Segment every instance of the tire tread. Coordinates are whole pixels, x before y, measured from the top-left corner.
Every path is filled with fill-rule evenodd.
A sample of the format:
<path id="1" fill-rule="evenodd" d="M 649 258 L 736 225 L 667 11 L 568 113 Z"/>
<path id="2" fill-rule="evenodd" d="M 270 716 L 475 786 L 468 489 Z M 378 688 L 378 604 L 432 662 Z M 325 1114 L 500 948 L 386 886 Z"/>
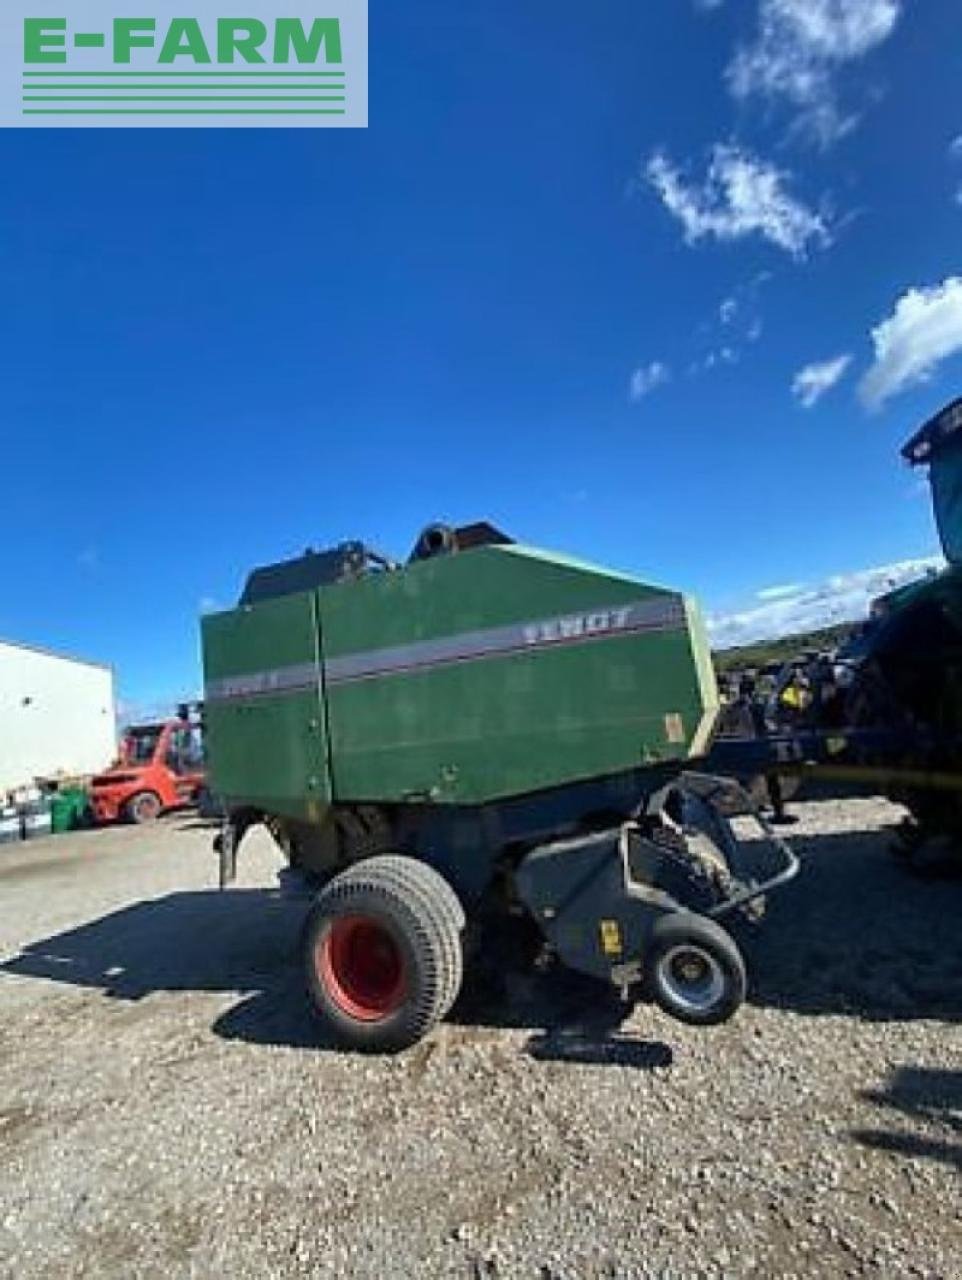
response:
<path id="1" fill-rule="evenodd" d="M 339 1038 L 357 1048 L 399 1050 L 421 1039 L 448 1012 L 459 990 L 464 969 L 460 938 L 464 915 L 455 893 L 439 873 L 418 860 L 394 854 L 376 855 L 351 866 L 328 883 L 315 900 L 305 925 L 304 940 L 309 986 L 317 981 L 313 968 L 313 945 L 320 930 L 330 917 L 348 913 L 355 902 L 365 910 L 383 909 L 385 916 L 404 933 L 418 961 L 419 977 L 417 999 L 382 1034 L 368 1026 L 353 1036 L 347 1022 L 332 1026 Z M 323 1006 L 317 1012 L 324 1018 Z"/>

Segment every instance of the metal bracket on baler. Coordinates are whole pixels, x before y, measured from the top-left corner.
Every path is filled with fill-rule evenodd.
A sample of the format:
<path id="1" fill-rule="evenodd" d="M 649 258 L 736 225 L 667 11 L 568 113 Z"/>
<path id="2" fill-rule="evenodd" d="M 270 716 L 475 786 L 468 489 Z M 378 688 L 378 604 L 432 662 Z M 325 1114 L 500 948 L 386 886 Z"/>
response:
<path id="1" fill-rule="evenodd" d="M 228 816 L 223 823 L 220 831 L 215 839 L 215 849 L 218 854 L 219 862 L 219 889 L 224 890 L 236 881 L 237 869 L 237 856 L 239 840 L 239 834 L 236 826 Z"/>
<path id="2" fill-rule="evenodd" d="M 687 773 L 639 808 L 636 818 L 615 829 L 548 843 L 529 852 L 515 872 L 516 891 L 563 963 L 576 970 L 625 988 L 625 975 L 641 969 L 655 922 L 664 915 L 694 910 L 691 903 L 669 893 L 658 882 L 658 869 L 666 859 L 666 846 L 653 837 L 652 821 L 663 822 L 680 836 L 693 827 L 708 835 L 733 873 L 743 865 L 736 835 L 714 801 L 738 784 L 705 775 Z M 790 881 L 799 871 L 799 859 L 754 807 L 740 787 L 737 797 L 780 858 L 777 869 L 760 881 L 735 878 L 735 893 L 700 913 L 719 920 Z M 652 869 L 648 876 L 638 870 L 647 865 Z"/>
<path id="3" fill-rule="evenodd" d="M 683 774 L 655 797 L 649 810 L 667 816 L 671 791 L 682 800 L 680 829 L 692 828 L 705 834 L 719 850 L 740 887 L 736 892 L 704 913 L 710 917 L 720 919 L 760 899 L 794 879 L 800 868 L 800 861 L 788 843 L 778 833 L 757 807 L 744 787 L 733 779 L 689 771 Z M 728 809 L 736 809 L 745 819 L 754 823 L 766 844 L 776 852 L 779 866 L 760 882 L 750 876 L 744 849 L 721 805 Z"/>

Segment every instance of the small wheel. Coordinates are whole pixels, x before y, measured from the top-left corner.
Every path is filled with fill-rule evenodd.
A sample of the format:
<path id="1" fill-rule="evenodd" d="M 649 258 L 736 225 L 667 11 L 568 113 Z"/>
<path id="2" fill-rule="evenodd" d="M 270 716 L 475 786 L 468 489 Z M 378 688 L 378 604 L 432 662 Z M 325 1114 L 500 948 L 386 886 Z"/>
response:
<path id="1" fill-rule="evenodd" d="M 660 917 L 653 927 L 645 964 L 647 992 L 660 1008 L 680 1021 L 695 1025 L 716 1025 L 731 1018 L 744 1001 L 747 988 L 745 965 L 737 946 L 729 934 L 713 920 L 692 913 L 678 912 Z"/>
<path id="2" fill-rule="evenodd" d="M 316 899 L 305 924 L 303 942 L 308 990 L 316 1013 L 325 1028 L 342 1047 L 369 1052 L 396 1052 L 417 1042 L 444 1016 L 460 989 L 462 974 L 460 931 L 464 920 L 452 890 L 439 874 L 417 860 L 381 854 L 353 866 L 329 882 Z"/>
<path id="3" fill-rule="evenodd" d="M 154 792 L 145 791 L 136 794 L 126 803 L 125 812 L 127 819 L 136 824 L 148 824 L 157 820 L 161 813 L 162 807 L 160 799 Z"/>

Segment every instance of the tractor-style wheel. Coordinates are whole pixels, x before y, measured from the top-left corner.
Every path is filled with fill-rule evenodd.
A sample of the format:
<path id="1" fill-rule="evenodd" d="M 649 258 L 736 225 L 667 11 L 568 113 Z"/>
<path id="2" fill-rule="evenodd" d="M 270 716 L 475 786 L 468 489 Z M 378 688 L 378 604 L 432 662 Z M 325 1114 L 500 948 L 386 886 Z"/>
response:
<path id="1" fill-rule="evenodd" d="M 144 791 L 136 794 L 128 800 L 125 806 L 125 815 L 129 821 L 138 824 L 148 824 L 157 820 L 162 812 L 162 804 L 157 794 L 151 791 Z"/>
<path id="2" fill-rule="evenodd" d="M 737 946 L 729 934 L 713 920 L 686 911 L 662 916 L 654 925 L 644 964 L 648 995 L 666 1012 L 678 1020 L 695 1025 L 711 1025 L 721 1023 L 732 1017 L 744 1000 L 747 988 L 745 965 Z"/>
<path id="3" fill-rule="evenodd" d="M 395 855 L 378 855 L 353 866 L 329 882 L 316 899 L 306 921 L 303 940 L 308 990 L 317 1016 L 330 1036 L 344 1048 L 370 1052 L 396 1052 L 420 1040 L 447 1012 L 459 992 L 462 975 L 461 931 L 465 920 L 454 891 L 440 875 L 425 864 Z"/>

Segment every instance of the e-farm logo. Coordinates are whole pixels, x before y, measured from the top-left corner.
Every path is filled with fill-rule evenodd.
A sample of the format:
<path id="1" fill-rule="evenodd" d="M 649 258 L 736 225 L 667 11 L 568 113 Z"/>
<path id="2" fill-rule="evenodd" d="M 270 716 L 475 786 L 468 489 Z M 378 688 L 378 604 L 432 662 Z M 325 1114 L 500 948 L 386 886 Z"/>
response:
<path id="1" fill-rule="evenodd" d="M 365 126 L 367 122 L 367 0 L 319 0 L 324 12 L 293 11 L 288 0 L 255 0 L 245 12 L 223 10 L 223 0 L 148 1 L 140 13 L 114 12 L 108 0 L 90 0 L 84 4 L 61 0 L 67 11 L 51 17 L 56 0 L 46 0 L 42 14 L 31 4 L 18 15 L 17 103 L 3 102 L 3 125 L 107 126 Z"/>

